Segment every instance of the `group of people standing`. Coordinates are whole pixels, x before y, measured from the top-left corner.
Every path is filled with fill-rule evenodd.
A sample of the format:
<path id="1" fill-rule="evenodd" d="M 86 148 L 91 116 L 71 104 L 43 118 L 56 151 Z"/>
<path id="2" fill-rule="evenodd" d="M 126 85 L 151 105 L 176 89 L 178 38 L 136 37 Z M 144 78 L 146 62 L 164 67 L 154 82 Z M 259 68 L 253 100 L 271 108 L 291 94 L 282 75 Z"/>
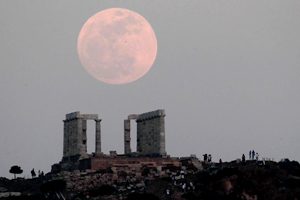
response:
<path id="1" fill-rule="evenodd" d="M 258 162 L 259 156 L 259 155 L 256 151 L 256 154 L 254 150 L 251 151 L 250 149 L 249 154 L 249 160 L 254 160 L 254 157 Z"/>
<path id="2" fill-rule="evenodd" d="M 35 178 L 36 176 L 36 174 L 34 169 L 34 167 L 31 171 L 32 178 Z M 39 176 L 44 176 L 44 172 L 42 170 L 42 173 L 39 169 L 38 172 L 38 176 L 41 177 Z"/>
<path id="3" fill-rule="evenodd" d="M 254 150 L 251 151 L 250 149 L 249 154 L 249 160 L 256 160 L 258 163 L 259 159 L 259 155 L 257 151 L 256 154 Z M 203 155 L 204 159 L 203 158 L 204 162 L 208 162 L 210 163 L 212 162 L 212 158 L 211 154 L 205 154 Z M 243 154 L 242 157 L 242 163 L 244 163 L 245 165 L 246 159 L 245 154 Z M 219 163 L 219 168 L 222 169 L 222 161 L 220 158 Z"/>
<path id="4" fill-rule="evenodd" d="M 259 157 L 259 155 L 256 151 L 256 154 L 254 150 L 251 151 L 250 149 L 249 154 L 249 160 L 254 160 L 254 157 L 258 163 Z M 242 163 L 245 164 L 245 160 L 246 160 L 244 153 L 242 156 Z"/>
<path id="5" fill-rule="evenodd" d="M 204 161 L 211 162 L 212 161 L 212 157 L 211 154 L 207 155 L 208 154 L 204 154 L 203 157 L 204 157 Z"/>
<path id="6" fill-rule="evenodd" d="M 259 159 L 259 154 L 253 150 L 251 151 L 250 149 L 249 154 L 249 160 L 256 160 L 256 163 L 258 163 Z M 244 165 L 245 164 L 245 160 L 246 160 L 244 153 L 242 156 L 242 164 Z"/>

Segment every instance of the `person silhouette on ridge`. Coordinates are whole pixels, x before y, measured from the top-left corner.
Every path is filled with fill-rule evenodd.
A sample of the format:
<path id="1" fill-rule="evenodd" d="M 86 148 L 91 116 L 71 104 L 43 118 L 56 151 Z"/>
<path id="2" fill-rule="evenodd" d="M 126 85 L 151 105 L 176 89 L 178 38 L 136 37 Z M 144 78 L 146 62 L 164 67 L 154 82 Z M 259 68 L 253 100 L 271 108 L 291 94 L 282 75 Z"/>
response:
<path id="1" fill-rule="evenodd" d="M 31 171 L 32 178 L 35 178 L 36 176 L 36 172 L 35 174 L 34 167 Z"/>
<path id="2" fill-rule="evenodd" d="M 204 157 L 204 161 L 207 161 L 207 154 L 204 154 L 203 157 Z"/>
<path id="3" fill-rule="evenodd" d="M 208 156 L 208 162 L 211 162 L 212 161 L 212 157 L 210 153 Z"/>

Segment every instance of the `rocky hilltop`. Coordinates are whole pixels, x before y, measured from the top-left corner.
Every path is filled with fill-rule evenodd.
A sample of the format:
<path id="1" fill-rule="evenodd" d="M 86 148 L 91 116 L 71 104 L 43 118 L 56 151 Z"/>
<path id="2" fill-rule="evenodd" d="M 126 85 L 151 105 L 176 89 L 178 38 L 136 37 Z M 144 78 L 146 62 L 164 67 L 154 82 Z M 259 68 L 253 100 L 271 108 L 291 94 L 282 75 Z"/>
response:
<path id="1" fill-rule="evenodd" d="M 201 162 L 201 167 L 189 158 L 179 159 L 182 165 L 179 169 L 173 166 L 163 168 L 144 168 L 140 177 L 136 177 L 132 174 L 124 173 L 118 175 L 118 180 L 113 179 L 114 174 L 111 169 L 94 172 L 62 172 L 54 174 L 49 173 L 44 176 L 32 179 L 19 179 L 10 180 L 3 178 L 0 179 L 0 199 L 47 199 L 53 199 L 63 195 L 67 199 L 100 199 L 172 199 L 185 200 L 200 199 L 204 200 L 209 199 L 246 199 L 250 200 L 269 199 L 300 199 L 300 166 L 298 162 L 285 159 L 279 162 L 268 161 L 260 162 L 249 160 L 244 163 L 239 161 L 225 162 L 220 166 L 216 163 Z"/>

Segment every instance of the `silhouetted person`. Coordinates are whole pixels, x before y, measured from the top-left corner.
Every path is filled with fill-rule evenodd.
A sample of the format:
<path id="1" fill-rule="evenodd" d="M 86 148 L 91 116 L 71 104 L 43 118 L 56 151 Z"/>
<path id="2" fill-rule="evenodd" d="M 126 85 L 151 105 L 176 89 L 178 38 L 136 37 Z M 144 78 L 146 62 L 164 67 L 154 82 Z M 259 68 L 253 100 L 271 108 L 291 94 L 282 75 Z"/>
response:
<path id="1" fill-rule="evenodd" d="M 249 160 L 251 160 L 251 149 L 249 152 Z"/>
<path id="2" fill-rule="evenodd" d="M 255 153 L 254 149 L 252 152 L 252 160 L 254 160 Z"/>
<path id="3" fill-rule="evenodd" d="M 242 164 L 245 165 L 245 155 L 243 153 L 242 158 Z"/>
<path id="4" fill-rule="evenodd" d="M 222 160 L 220 158 L 219 163 L 219 168 L 222 169 Z"/>
<path id="5" fill-rule="evenodd" d="M 204 156 L 204 161 L 207 161 L 207 154 L 202 155 Z"/>
<path id="6" fill-rule="evenodd" d="M 211 154 L 209 154 L 208 157 L 208 162 L 211 162 L 212 158 Z"/>
<path id="7" fill-rule="evenodd" d="M 34 167 L 31 171 L 32 178 L 35 178 L 36 176 L 36 172 L 35 174 Z"/>

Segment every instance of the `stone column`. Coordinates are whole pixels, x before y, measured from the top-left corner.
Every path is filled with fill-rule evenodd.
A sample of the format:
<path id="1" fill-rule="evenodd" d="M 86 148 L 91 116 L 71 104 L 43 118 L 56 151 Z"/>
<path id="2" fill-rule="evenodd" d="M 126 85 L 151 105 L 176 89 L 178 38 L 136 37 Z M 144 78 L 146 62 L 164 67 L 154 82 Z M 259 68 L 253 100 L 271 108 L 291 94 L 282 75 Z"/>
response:
<path id="1" fill-rule="evenodd" d="M 129 154 L 131 153 L 131 149 L 130 142 L 131 141 L 130 134 L 130 120 L 124 120 L 124 152 L 125 154 Z"/>
<path id="2" fill-rule="evenodd" d="M 63 142 L 64 140 L 63 147 L 63 157 L 67 157 L 68 155 L 67 156 L 68 148 L 68 137 L 67 126 L 67 122 L 68 124 L 67 120 L 63 120 L 64 124 L 64 132 L 63 136 L 64 138 Z"/>
<path id="3" fill-rule="evenodd" d="M 78 137 L 79 135 L 77 131 L 78 127 L 78 123 L 77 119 L 73 119 L 72 122 L 72 134 L 71 132 L 72 143 L 71 148 L 72 146 L 72 152 L 71 156 L 78 154 L 79 154 L 78 147 L 79 149 L 78 144 Z M 81 135 L 80 136 L 81 138 Z"/>
<path id="4" fill-rule="evenodd" d="M 83 118 L 85 117 L 81 116 L 77 116 L 76 120 L 75 120 L 77 124 L 76 129 L 75 133 L 76 132 L 77 133 L 76 142 L 76 149 L 75 147 L 76 153 L 75 151 L 74 155 L 78 155 L 79 153 L 80 157 L 85 157 L 87 156 L 87 152 L 85 150 L 83 143 Z"/>
<path id="5" fill-rule="evenodd" d="M 75 135 L 76 137 L 74 130 L 74 126 L 75 128 L 74 121 L 76 120 L 72 119 L 68 122 L 68 131 L 69 129 L 68 133 L 69 137 L 68 135 L 69 141 L 69 155 L 67 156 L 71 156 L 74 155 L 75 150 L 74 152 L 75 143 L 74 145 L 75 139 Z"/>
<path id="6" fill-rule="evenodd" d="M 82 121 L 82 143 L 83 147 L 82 147 L 85 153 L 86 152 L 87 154 L 87 121 L 88 120 L 84 119 Z"/>
<path id="7" fill-rule="evenodd" d="M 161 115 L 159 117 L 159 122 L 160 138 L 160 147 L 159 151 L 161 155 L 166 155 L 165 140 L 165 122 L 164 120 L 165 114 Z"/>
<path id="8" fill-rule="evenodd" d="M 102 154 L 101 149 L 101 124 L 100 126 L 101 119 L 95 119 L 96 124 L 96 128 L 95 131 L 96 129 L 95 133 L 96 131 L 95 136 L 95 152 L 96 156 L 98 156 Z"/>

